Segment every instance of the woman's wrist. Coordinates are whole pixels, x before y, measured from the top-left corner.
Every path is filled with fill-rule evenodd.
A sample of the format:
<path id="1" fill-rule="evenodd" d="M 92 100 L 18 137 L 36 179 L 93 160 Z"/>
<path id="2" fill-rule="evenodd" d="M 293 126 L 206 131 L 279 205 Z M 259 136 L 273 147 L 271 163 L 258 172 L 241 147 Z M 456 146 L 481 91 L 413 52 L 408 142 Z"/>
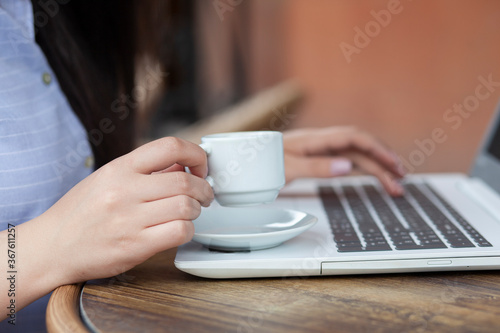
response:
<path id="1" fill-rule="evenodd" d="M 17 249 L 17 273 L 19 284 L 17 296 L 19 295 L 17 302 L 20 308 L 24 307 L 37 299 L 49 293 L 61 285 L 65 283 L 67 273 L 60 263 L 60 258 L 62 254 L 57 252 L 50 236 L 51 232 L 48 226 L 44 223 L 43 218 L 39 217 L 16 227 Z"/>

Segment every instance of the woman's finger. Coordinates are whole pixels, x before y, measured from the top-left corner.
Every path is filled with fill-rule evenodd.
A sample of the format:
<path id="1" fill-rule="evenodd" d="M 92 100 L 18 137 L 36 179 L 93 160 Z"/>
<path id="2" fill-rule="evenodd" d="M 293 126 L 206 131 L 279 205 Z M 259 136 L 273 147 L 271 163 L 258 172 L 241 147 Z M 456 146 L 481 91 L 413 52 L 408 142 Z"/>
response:
<path id="1" fill-rule="evenodd" d="M 185 169 L 184 167 L 176 163 L 176 164 L 173 165 L 165 169 L 160 171 L 154 172 L 152 174 L 162 173 L 173 172 L 180 171 L 184 171 Z"/>
<path id="2" fill-rule="evenodd" d="M 171 198 L 153 201 L 142 204 L 139 209 L 136 210 L 136 214 L 144 227 L 149 227 L 160 224 L 167 223 L 177 220 L 186 220 L 191 221 L 197 219 L 201 212 L 201 206 L 198 201 L 188 196 L 180 195 Z"/>
<path id="3" fill-rule="evenodd" d="M 208 207 L 214 198 L 212 189 L 207 181 L 201 178 L 182 171 L 175 171 L 177 172 L 157 173 L 149 175 L 139 175 L 136 180 L 137 187 L 143 188 L 141 198 L 144 201 L 152 201 L 179 195 L 186 195 L 200 202 L 203 207 Z"/>
<path id="4" fill-rule="evenodd" d="M 156 253 L 179 246 L 191 240 L 194 234 L 194 225 L 191 220 L 176 220 L 166 223 L 158 224 L 145 229 L 140 232 L 138 236 L 140 242 L 144 244 L 144 246 L 148 248 L 146 255 L 148 257 Z"/>
<path id="5" fill-rule="evenodd" d="M 135 172 L 147 174 L 164 170 L 176 164 L 190 168 L 191 173 L 204 179 L 207 175 L 207 157 L 205 151 L 195 144 L 188 141 L 172 137 L 166 137 L 148 143 L 136 149 L 123 157 L 126 163 L 130 165 Z"/>
<path id="6" fill-rule="evenodd" d="M 404 173 L 399 160 L 395 153 L 379 141 L 367 133 L 359 130 L 353 127 L 328 127 L 330 128 L 294 131 L 284 137 L 285 149 L 303 155 L 328 155 L 337 154 L 345 151 L 354 150 L 359 151 L 371 157 L 394 173 L 403 177 Z"/>
<path id="7" fill-rule="evenodd" d="M 395 153 L 382 143 L 369 134 L 365 132 L 357 132 L 351 134 L 352 149 L 353 148 L 362 152 L 369 157 L 370 157 L 383 166 L 395 175 L 402 177 L 404 176 L 404 171 L 401 166 L 401 162 Z"/>
<path id="8" fill-rule="evenodd" d="M 344 155 L 353 161 L 355 168 L 372 175 L 378 178 L 382 185 L 390 195 L 396 196 L 400 196 L 404 193 L 404 189 L 399 183 L 395 175 L 373 160 L 366 156 L 362 154 L 358 153 L 351 153 Z"/>
<path id="9" fill-rule="evenodd" d="M 348 158 L 342 157 L 324 157 L 320 156 L 316 157 L 306 156 L 299 156 L 291 154 L 285 154 L 285 169 L 286 181 L 289 182 L 295 179 L 304 177 L 325 178 L 346 175 L 352 171 L 352 163 Z"/>

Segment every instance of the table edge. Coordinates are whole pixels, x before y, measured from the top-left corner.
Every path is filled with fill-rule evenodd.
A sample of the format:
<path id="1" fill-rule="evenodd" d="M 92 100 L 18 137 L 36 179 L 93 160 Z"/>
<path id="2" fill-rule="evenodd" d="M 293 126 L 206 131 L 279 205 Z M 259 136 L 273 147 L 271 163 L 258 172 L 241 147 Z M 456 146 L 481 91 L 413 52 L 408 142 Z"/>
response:
<path id="1" fill-rule="evenodd" d="M 54 290 L 51 296 L 47 307 L 46 320 L 46 324 L 48 332 L 53 333 L 67 332 L 86 333 L 90 332 L 80 317 L 80 295 L 85 283 L 76 283 L 78 284 L 66 285 L 61 286 Z"/>

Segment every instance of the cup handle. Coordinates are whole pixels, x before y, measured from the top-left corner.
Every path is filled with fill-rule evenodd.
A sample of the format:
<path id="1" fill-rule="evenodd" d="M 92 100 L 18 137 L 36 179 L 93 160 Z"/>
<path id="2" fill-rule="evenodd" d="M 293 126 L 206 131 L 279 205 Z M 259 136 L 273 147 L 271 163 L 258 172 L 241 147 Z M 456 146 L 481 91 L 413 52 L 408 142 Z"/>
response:
<path id="1" fill-rule="evenodd" d="M 198 145 L 206 152 L 207 156 L 211 154 L 212 150 L 209 144 L 205 143 L 202 143 Z M 210 176 L 208 176 L 205 179 L 209 184 L 213 189 L 215 183 L 214 179 Z"/>
<path id="2" fill-rule="evenodd" d="M 214 187 L 215 183 L 214 179 L 210 176 L 207 176 L 205 179 L 209 184 L 212 188 Z"/>
<path id="3" fill-rule="evenodd" d="M 208 144 L 204 143 L 199 144 L 199 146 L 204 150 L 207 155 L 208 156 L 211 152 L 211 148 Z M 190 173 L 191 173 L 189 167 L 185 167 L 185 172 Z M 209 182 L 211 185 L 213 184 Z M 213 178 L 212 181 L 213 183 Z"/>
<path id="4" fill-rule="evenodd" d="M 213 189 L 215 182 L 215 181 L 211 176 L 207 176 L 205 179 Z M 190 168 L 186 167 L 184 169 L 187 173 L 191 174 Z"/>
<path id="5" fill-rule="evenodd" d="M 212 150 L 209 144 L 205 143 L 202 143 L 198 145 L 205 151 L 207 155 L 210 155 L 212 151 Z"/>

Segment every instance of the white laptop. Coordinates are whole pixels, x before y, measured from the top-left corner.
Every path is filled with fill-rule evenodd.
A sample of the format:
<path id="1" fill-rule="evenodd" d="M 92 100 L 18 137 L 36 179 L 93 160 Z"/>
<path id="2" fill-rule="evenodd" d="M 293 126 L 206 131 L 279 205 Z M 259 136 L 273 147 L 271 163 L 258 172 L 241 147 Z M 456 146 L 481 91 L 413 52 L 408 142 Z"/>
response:
<path id="1" fill-rule="evenodd" d="M 407 176 L 404 184 L 406 192 L 404 197 L 394 198 L 389 197 L 373 177 L 361 176 L 327 179 L 304 179 L 293 182 L 282 190 L 279 197 L 273 204 L 255 208 L 255 214 L 246 208 L 244 219 L 257 222 L 272 215 L 259 210 L 303 212 L 310 219 L 298 216 L 303 220 L 317 222 L 298 235 L 270 248 L 256 250 L 239 248 L 233 251 L 212 247 L 207 243 L 192 241 L 179 247 L 174 263 L 178 269 L 194 275 L 211 278 L 277 277 L 409 272 L 469 270 L 491 270 L 500 269 L 500 111 L 498 109 L 476 158 L 471 175 L 441 173 L 437 174 L 419 174 Z M 225 208 L 214 206 L 202 211 L 202 217 L 238 212 L 235 208 Z M 241 235 L 232 233 L 235 240 L 245 236 L 243 230 Z M 196 223 L 196 233 L 204 226 Z M 219 221 L 209 220 L 215 227 Z M 276 221 L 285 226 L 287 221 Z M 237 227 L 239 221 L 231 221 Z"/>

